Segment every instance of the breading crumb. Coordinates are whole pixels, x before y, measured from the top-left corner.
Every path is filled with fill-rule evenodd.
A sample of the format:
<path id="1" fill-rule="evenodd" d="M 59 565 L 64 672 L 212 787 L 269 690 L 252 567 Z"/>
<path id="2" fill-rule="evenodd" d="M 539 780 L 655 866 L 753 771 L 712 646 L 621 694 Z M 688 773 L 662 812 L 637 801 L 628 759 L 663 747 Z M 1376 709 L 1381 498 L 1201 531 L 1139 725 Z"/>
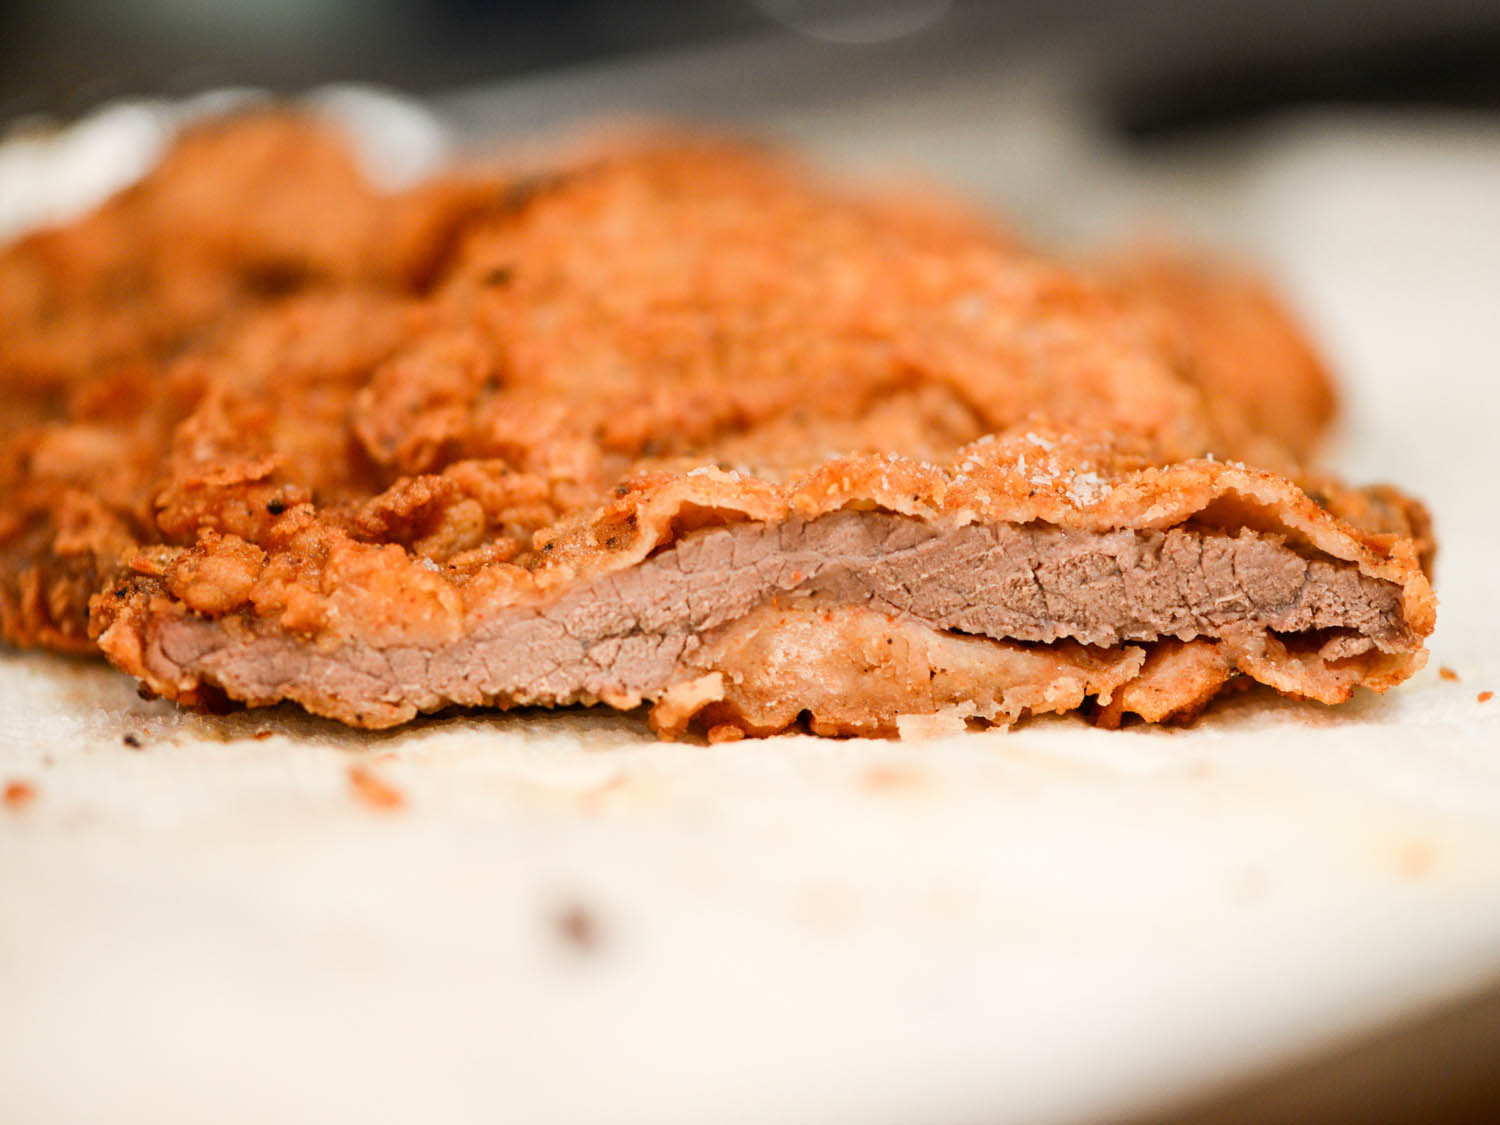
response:
<path id="1" fill-rule="evenodd" d="M 554 926 L 557 934 L 564 942 L 579 952 L 595 952 L 600 944 L 600 926 L 593 912 L 580 903 L 575 902 L 567 905 L 557 912 L 554 918 Z"/>
<path id="2" fill-rule="evenodd" d="M 394 810 L 403 807 L 406 802 L 404 794 L 398 789 L 380 778 L 363 766 L 357 764 L 350 767 L 348 773 L 351 791 L 356 798 L 372 808 L 384 810 Z"/>
<path id="3" fill-rule="evenodd" d="M 24 780 L 16 779 L 6 782 L 3 791 L 3 801 L 6 808 L 13 810 L 19 810 L 33 801 L 37 794 L 35 786 L 30 782 Z"/>

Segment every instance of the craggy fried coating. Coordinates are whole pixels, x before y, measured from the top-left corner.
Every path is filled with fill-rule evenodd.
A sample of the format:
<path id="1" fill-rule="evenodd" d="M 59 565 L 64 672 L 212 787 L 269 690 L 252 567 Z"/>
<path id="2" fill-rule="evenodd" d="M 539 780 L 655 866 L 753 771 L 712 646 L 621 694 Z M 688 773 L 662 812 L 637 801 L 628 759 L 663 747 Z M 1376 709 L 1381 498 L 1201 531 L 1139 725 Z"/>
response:
<path id="1" fill-rule="evenodd" d="M 988 520 L 1100 529 L 1168 527 L 1186 520 L 1271 531 L 1402 587 L 1407 622 L 1419 637 L 1432 629 L 1433 598 L 1421 565 L 1431 540 L 1422 508 L 1391 489 L 1353 491 L 1301 468 L 1332 412 L 1332 392 L 1316 356 L 1257 281 L 1166 258 L 1094 269 L 1052 261 L 962 210 L 862 194 L 824 182 L 781 154 L 704 138 L 651 136 L 595 150 L 544 175 L 510 179 L 465 170 L 401 196 L 381 197 L 361 182 L 345 150 L 305 120 L 269 113 L 189 132 L 151 177 L 73 225 L 32 235 L 0 253 L 1 379 L 10 403 L 0 457 L 0 630 L 15 643 L 103 653 L 157 692 L 191 703 L 224 686 L 152 658 L 152 641 L 171 620 L 213 620 L 232 636 L 280 635 L 320 649 L 451 638 L 504 607 L 536 603 L 589 576 L 629 566 L 697 527 L 869 507 L 946 525 Z M 1330 702 L 1360 682 L 1383 690 L 1421 664 L 1422 652 L 1374 654 L 1255 677 Z M 1127 709 L 1157 720 L 1199 708 L 1235 669 L 1161 652 L 1145 668 L 1183 667 L 1195 687 L 1163 711 L 1146 676 Z M 372 715 L 293 684 L 281 694 L 347 722 L 386 726 L 420 709 L 409 700 Z"/>
<path id="2" fill-rule="evenodd" d="M 286 113 L 260 113 L 202 125 L 186 131 L 151 175 L 71 225 L 37 231 L 0 250 L 0 320 L 6 327 L 0 362 L 5 408 L 0 420 L 0 634 L 12 641 L 84 653 L 96 650 L 87 633 L 87 602 L 128 545 L 160 539 L 153 509 L 163 458 L 176 427 L 197 408 L 214 375 L 200 357 L 214 353 L 260 311 L 319 293 L 375 302 L 410 298 L 431 280 L 468 213 L 493 202 L 502 186 L 482 176 L 430 185 L 397 199 L 383 198 L 365 183 L 341 138 L 306 119 Z M 335 347 L 357 352 L 364 342 L 343 338 Z"/>
<path id="3" fill-rule="evenodd" d="M 1194 358 L 1193 378 L 1205 388 L 1210 409 L 1241 417 L 1252 430 L 1271 436 L 1303 462 L 1310 456 L 1337 412 L 1336 394 L 1326 368 L 1295 321 L 1265 284 L 1251 274 L 1217 262 L 1157 248 L 1142 250 L 1112 264 L 1115 276 L 1170 311 L 1178 330 L 1186 336 L 1183 346 Z"/>

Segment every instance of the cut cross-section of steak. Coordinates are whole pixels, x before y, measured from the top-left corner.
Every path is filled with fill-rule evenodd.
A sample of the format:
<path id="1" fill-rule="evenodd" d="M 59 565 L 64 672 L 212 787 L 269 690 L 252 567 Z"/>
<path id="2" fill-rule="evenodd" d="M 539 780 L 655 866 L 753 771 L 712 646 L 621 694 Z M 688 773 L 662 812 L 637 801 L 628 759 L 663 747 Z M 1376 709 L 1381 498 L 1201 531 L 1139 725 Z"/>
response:
<path id="1" fill-rule="evenodd" d="M 1239 669 L 1254 677 L 1273 647 L 1300 647 L 1314 661 L 1304 673 L 1303 694 L 1334 701 L 1348 694 L 1354 661 L 1391 670 L 1411 660 L 1421 642 L 1403 616 L 1403 588 L 1347 562 L 1303 555 L 1272 533 L 1176 527 L 1165 531 L 1088 531 L 1037 524 L 972 524 L 942 531 L 918 519 L 873 511 L 841 511 L 806 520 L 747 522 L 691 532 L 633 565 L 597 574 L 550 597 L 473 608 L 457 637 L 424 641 L 399 636 L 319 645 L 253 621 L 182 616 L 147 625 L 141 659 L 147 680 L 179 691 L 185 682 L 207 683 L 250 703 L 292 698 L 328 716 L 369 726 L 387 726 L 442 706 L 656 702 L 658 729 L 676 734 L 700 711 L 708 728 L 766 733 L 788 726 L 806 711 L 814 729 L 831 733 L 894 732 L 903 720 L 937 713 L 1009 722 L 1029 712 L 1068 710 L 1095 695 L 1103 706 L 1142 669 L 1147 652 L 1162 642 L 1212 642 L 1226 678 Z M 1184 713 L 1201 701 L 1202 686 L 1193 682 L 1176 696 L 1154 699 L 1152 717 Z"/>

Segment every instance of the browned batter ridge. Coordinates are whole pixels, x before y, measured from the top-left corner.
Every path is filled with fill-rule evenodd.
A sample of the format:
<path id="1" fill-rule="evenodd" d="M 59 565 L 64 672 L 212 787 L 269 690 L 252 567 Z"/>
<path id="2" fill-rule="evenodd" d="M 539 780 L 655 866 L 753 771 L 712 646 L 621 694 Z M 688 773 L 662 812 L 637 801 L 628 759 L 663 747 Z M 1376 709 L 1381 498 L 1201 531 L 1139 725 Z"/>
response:
<path id="1" fill-rule="evenodd" d="M 1184 720 L 1237 679 L 1328 704 L 1397 684 L 1422 665 L 1434 617 L 1428 524 L 1421 506 L 1389 488 L 1350 489 L 1307 468 L 1334 401 L 1323 366 L 1265 287 L 1238 271 L 1163 254 L 1092 265 L 1049 258 L 957 205 L 836 185 L 777 152 L 699 136 L 647 135 L 579 149 L 540 174 L 466 168 L 399 196 L 372 191 L 338 141 L 308 121 L 273 111 L 192 129 L 149 178 L 70 226 L 35 233 L 1 250 L 0 628 L 11 643 L 102 654 L 153 692 L 186 703 L 295 701 L 314 713 L 373 729 L 453 706 L 645 705 L 662 735 L 890 734 L 1082 710 L 1100 722 Z"/>

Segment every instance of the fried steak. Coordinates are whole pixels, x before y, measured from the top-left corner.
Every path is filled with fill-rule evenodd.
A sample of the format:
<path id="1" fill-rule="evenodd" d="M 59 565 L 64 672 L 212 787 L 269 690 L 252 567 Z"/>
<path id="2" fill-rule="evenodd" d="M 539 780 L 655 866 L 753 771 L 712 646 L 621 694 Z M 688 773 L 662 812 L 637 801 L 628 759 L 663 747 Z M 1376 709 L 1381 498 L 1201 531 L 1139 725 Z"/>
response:
<path id="1" fill-rule="evenodd" d="M 255 706 L 286 700 L 350 724 L 383 728 L 447 706 L 649 705 L 655 730 L 726 738 L 803 726 L 821 734 L 883 733 L 1086 708 L 1098 721 L 1187 719 L 1235 679 L 1334 704 L 1362 685 L 1382 692 L 1421 667 L 1434 618 L 1430 531 L 1422 506 L 1389 488 L 1350 489 L 1308 467 L 1335 403 L 1322 365 L 1264 286 L 1235 270 L 1164 254 L 1096 264 L 1059 262 L 952 203 L 832 185 L 782 154 L 705 137 L 648 135 L 578 149 L 543 172 L 466 168 L 398 196 L 374 193 L 337 139 L 296 115 L 263 113 L 192 129 L 150 177 L 72 225 L 35 233 L 0 251 L 0 374 L 8 404 L 0 444 L 0 628 L 11 643 L 101 653 L 152 691 L 191 705 L 222 695 Z"/>

